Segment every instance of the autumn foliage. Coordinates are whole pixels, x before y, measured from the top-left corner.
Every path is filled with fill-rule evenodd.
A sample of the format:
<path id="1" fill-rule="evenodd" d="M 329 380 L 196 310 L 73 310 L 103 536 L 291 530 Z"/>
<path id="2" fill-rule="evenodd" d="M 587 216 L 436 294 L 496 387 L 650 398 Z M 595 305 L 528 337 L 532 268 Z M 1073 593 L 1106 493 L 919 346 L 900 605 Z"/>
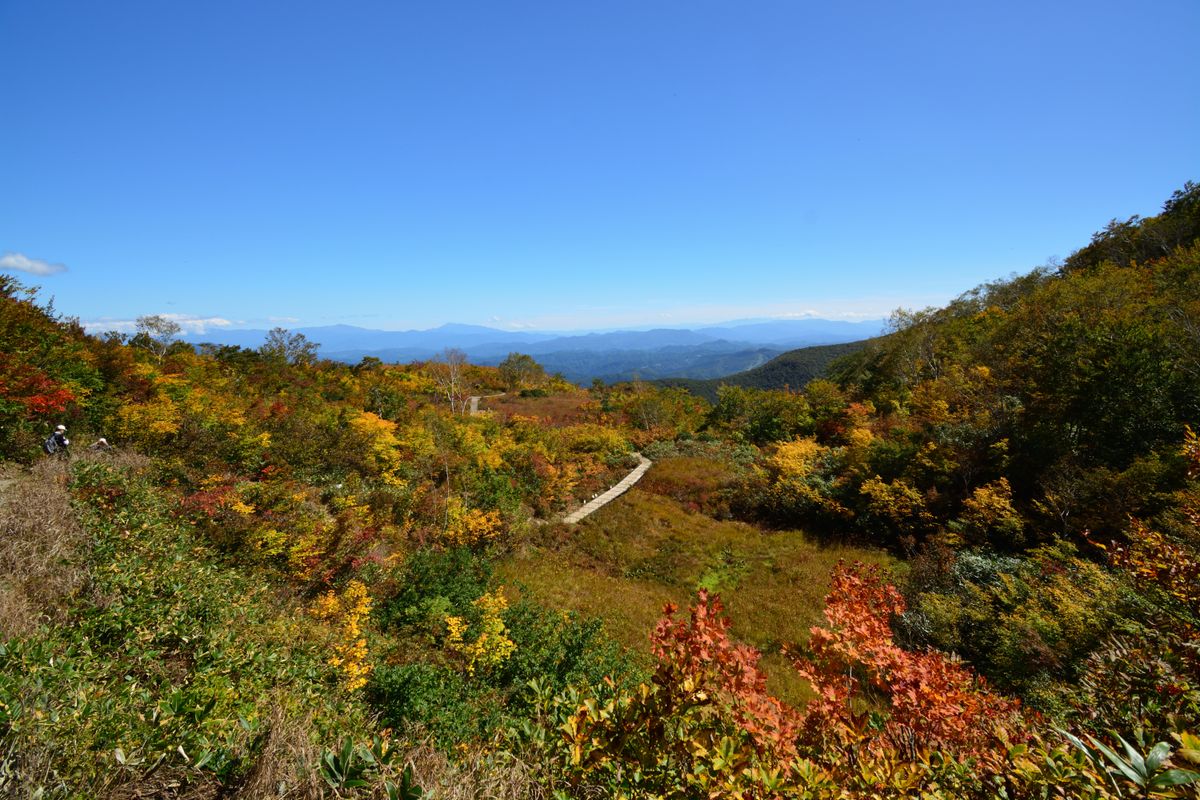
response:
<path id="1" fill-rule="evenodd" d="M 365 586 L 359 580 L 351 580 L 341 593 L 330 591 L 325 593 L 315 602 L 312 612 L 316 618 L 326 623 L 331 629 L 331 645 L 333 652 L 329 660 L 330 665 L 339 671 L 344 689 L 348 691 L 354 691 L 365 686 L 372 667 L 367 660 L 368 646 L 362 626 L 371 609 L 372 602 Z"/>
<path id="2" fill-rule="evenodd" d="M 719 599 L 702 591 L 685 619 L 675 619 L 676 607 L 668 605 L 651 638 L 658 665 L 650 681 L 634 687 L 621 687 L 611 681 L 584 694 L 572 691 L 553 697 L 539 696 L 539 714 L 562 733 L 549 740 L 538 737 L 521 745 L 534 747 L 564 773 L 569 784 L 580 787 L 601 783 L 615 788 L 619 796 L 685 796 L 771 798 L 793 778 L 798 767 L 796 735 L 800 728 L 800 714 L 767 693 L 757 650 L 732 641 Z"/>
<path id="3" fill-rule="evenodd" d="M 711 703 L 731 712 L 733 722 L 746 733 L 756 750 L 781 758 L 795 756 L 795 740 L 801 721 L 800 715 L 769 694 L 766 688 L 766 676 L 759 667 L 760 654 L 753 647 L 733 641 L 729 635 L 730 621 L 722 615 L 723 606 L 719 598 L 701 589 L 686 619 L 675 619 L 676 607 L 668 604 L 651 637 L 654 654 L 659 661 L 654 683 L 667 692 L 676 707 L 699 702 Z"/>
<path id="4" fill-rule="evenodd" d="M 74 504 L 87 512 L 96 547 L 72 556 L 98 590 L 71 597 L 73 626 L 21 626 L 28 636 L 0 647 L 0 728 L 22 740 L 0 756 L 0 786 L 57 746 L 79 740 L 74 775 L 107 775 L 118 730 L 136 730 L 174 774 L 221 781 L 220 793 L 270 782 L 235 741 L 282 751 L 294 745 L 240 714 L 270 685 L 287 694 L 286 663 L 303 650 L 304 692 L 398 729 L 424 725 L 446 750 L 524 771 L 530 796 L 660 798 L 1087 798 L 1188 796 L 1184 763 L 1200 756 L 1200 639 L 1200 337 L 1200 188 L 1189 184 L 1156 219 L 1114 223 L 1064 265 L 973 289 L 941 309 L 895 312 L 888 333 L 830 367 L 827 378 L 769 390 L 722 387 L 713 408 L 681 389 L 639 382 L 581 390 L 544 375 L 530 357 L 512 354 L 501 370 L 455 360 L 399 365 L 368 358 L 354 366 L 316 359 L 314 345 L 278 329 L 259 350 L 136 337 L 93 338 L 11 278 L 0 276 L 0 458 L 34 464 L 42 438 L 61 421 L 79 443 L 104 434 L 116 447 L 76 463 Z M 619 592 L 636 584 L 643 613 L 699 587 L 720 587 L 731 605 L 792 611 L 804 622 L 735 640 L 719 596 L 703 589 L 685 612 L 669 604 L 646 644 L 617 655 L 601 623 L 537 604 L 539 590 L 566 606 L 577 587 L 555 573 L 533 589 L 501 591 L 499 574 L 515 550 Z M 659 462 L 642 485 L 667 512 L 653 522 L 663 541 L 630 546 L 554 521 L 625 474 L 635 447 Z M 822 621 L 798 644 L 819 588 L 782 598 L 753 580 L 770 570 L 793 588 L 826 568 L 789 571 L 782 549 L 748 553 L 770 537 L 800 537 L 909 559 L 893 576 L 855 564 L 834 570 Z M 738 547 L 707 554 L 681 546 L 684 516 L 738 517 Z M 327 784 L 346 797 L 354 743 L 321 758 Z M 508 397 L 473 415 L 465 398 L 508 389 Z M 54 460 L 27 474 L 67 482 L 69 466 Z M 768 668 L 783 676 L 789 703 L 768 691 Z M 78 670 L 99 676 L 90 697 L 76 694 Z M 153 777 L 155 761 L 129 761 L 125 773 Z M 220 637 L 223 662 L 206 662 L 210 641 Z M 213 587 L 245 585 L 253 577 L 252 597 Z M 121 719 L 110 697 L 135 702 Z M 66 733 L 29 739 L 53 723 Z"/>
<path id="5" fill-rule="evenodd" d="M 1162 592 L 1188 610 L 1195 618 L 1200 619 L 1200 559 L 1194 549 L 1171 539 L 1162 533 L 1152 529 L 1141 520 L 1133 519 L 1130 525 L 1127 544 L 1115 543 L 1107 546 L 1111 564 L 1127 573 L 1139 584 Z"/>
<path id="6" fill-rule="evenodd" d="M 0 275 L 0 457 L 7 456 L 13 448 L 30 445 L 49 434 L 58 422 L 72 422 L 80 416 L 80 403 L 100 384 L 93 361 L 87 354 L 87 339 L 78 325 L 60 320 L 50 305 L 40 306 L 36 301 L 36 290 L 23 285 L 9 275 Z"/>
<path id="7" fill-rule="evenodd" d="M 44 372 L 32 365 L 19 363 L 13 355 L 0 352 L 0 398 L 28 419 L 34 419 L 50 414 L 62 413 L 76 397 L 71 390 L 49 378 Z"/>
<path id="8" fill-rule="evenodd" d="M 806 707 L 806 728 L 821 740 L 831 739 L 841 745 L 865 745 L 873 750 L 909 748 L 918 745 L 961 756 L 982 756 L 1002 742 L 1011 741 L 1020 724 L 1017 702 L 992 694 L 977 675 L 938 651 L 911 652 L 896 645 L 889 623 L 906 609 L 898 589 L 882 581 L 876 568 L 840 566 L 834 573 L 825 611 L 827 627 L 814 627 L 808 646 L 810 655 L 795 659 L 796 668 L 811 682 L 818 697 Z"/>

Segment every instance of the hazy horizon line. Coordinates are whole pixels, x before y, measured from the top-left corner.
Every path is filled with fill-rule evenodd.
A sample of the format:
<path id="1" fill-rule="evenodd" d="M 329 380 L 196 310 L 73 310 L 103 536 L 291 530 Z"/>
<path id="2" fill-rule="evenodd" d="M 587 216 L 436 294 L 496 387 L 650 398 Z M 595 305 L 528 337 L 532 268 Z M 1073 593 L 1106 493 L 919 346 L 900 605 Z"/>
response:
<path id="1" fill-rule="evenodd" d="M 812 321 L 860 324 L 886 321 L 889 315 L 870 312 L 832 314 L 798 314 L 774 316 L 743 317 L 713 321 L 676 322 L 654 321 L 617 325 L 603 325 L 575 328 L 557 328 L 499 323 L 447 321 L 424 327 L 375 327 L 343 321 L 304 323 L 298 319 L 268 318 L 264 320 L 231 320 L 220 317 L 205 317 L 172 313 L 145 315 L 164 317 L 181 325 L 181 335 L 200 336 L 214 331 L 227 332 L 270 330 L 279 327 L 290 330 L 344 327 L 383 333 L 429 332 L 452 326 L 483 328 L 501 333 L 567 336 L 659 330 L 688 330 L 786 322 Z M 120 319 L 100 318 L 91 320 L 80 320 L 80 325 L 90 334 L 115 333 L 134 333 L 138 319 Z"/>

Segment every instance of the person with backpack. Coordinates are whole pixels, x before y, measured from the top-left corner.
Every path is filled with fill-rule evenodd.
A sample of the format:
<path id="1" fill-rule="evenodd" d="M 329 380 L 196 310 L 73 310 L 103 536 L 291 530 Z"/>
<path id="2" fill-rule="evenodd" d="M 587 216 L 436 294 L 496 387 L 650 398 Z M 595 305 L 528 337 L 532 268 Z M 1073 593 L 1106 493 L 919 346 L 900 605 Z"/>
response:
<path id="1" fill-rule="evenodd" d="M 44 445 L 45 452 L 49 455 L 56 455 L 60 458 L 65 459 L 69 457 L 69 451 L 70 441 L 66 435 L 66 426 L 59 424 L 52 435 L 45 440 Z"/>

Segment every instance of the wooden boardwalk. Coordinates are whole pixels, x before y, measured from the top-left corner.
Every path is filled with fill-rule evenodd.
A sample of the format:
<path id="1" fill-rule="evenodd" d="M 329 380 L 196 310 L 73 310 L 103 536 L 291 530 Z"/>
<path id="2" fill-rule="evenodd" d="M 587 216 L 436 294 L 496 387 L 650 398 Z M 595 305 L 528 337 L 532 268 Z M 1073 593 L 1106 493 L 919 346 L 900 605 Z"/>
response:
<path id="1" fill-rule="evenodd" d="M 577 523 L 617 498 L 638 482 L 654 462 L 644 457 L 641 453 L 635 453 L 639 461 L 638 465 L 619 482 L 578 509 L 562 517 L 561 521 L 568 524 L 573 524 Z M 504 396 L 505 392 L 481 396 L 469 396 L 469 415 L 478 415 L 481 411 L 478 406 L 480 400 Z M 534 524 L 546 524 L 547 520 L 533 520 Z"/>
<path id="2" fill-rule="evenodd" d="M 563 517 L 562 522 L 570 524 L 577 523 L 621 495 L 638 482 L 645 473 L 649 469 L 653 462 L 639 453 L 636 453 L 640 463 L 619 482 L 602 494 L 594 498 L 577 510 Z"/>
<path id="3" fill-rule="evenodd" d="M 480 413 L 478 406 L 480 400 L 503 396 L 507 393 L 501 392 L 496 394 L 481 396 L 469 396 L 470 406 L 469 414 L 473 416 Z"/>

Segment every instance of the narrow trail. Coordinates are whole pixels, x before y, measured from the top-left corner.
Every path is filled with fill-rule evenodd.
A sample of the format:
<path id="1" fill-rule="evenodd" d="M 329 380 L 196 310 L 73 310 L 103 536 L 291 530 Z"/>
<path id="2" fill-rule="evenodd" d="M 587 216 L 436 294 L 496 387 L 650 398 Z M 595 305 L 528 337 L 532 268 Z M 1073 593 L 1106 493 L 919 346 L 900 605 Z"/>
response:
<path id="1" fill-rule="evenodd" d="M 478 406 L 479 400 L 504 396 L 506 392 L 501 392 L 499 393 L 482 396 L 469 396 L 470 404 L 470 415 L 474 416 L 480 413 Z"/>
<path id="2" fill-rule="evenodd" d="M 635 453 L 639 461 L 638 465 L 621 480 L 603 493 L 595 497 L 578 509 L 562 517 L 561 521 L 567 524 L 573 524 L 577 523 L 617 498 L 638 482 L 652 465 L 652 461 L 646 458 L 640 453 Z M 470 406 L 470 415 L 477 415 L 481 412 L 478 406 L 480 400 L 504 396 L 505 392 L 481 396 L 477 395 L 469 396 Z M 534 521 L 543 525 L 545 521 Z"/>
<path id="3" fill-rule="evenodd" d="M 577 523 L 617 498 L 639 481 L 651 466 L 653 462 L 645 457 L 640 453 L 636 453 L 640 463 L 620 481 L 605 492 L 599 495 L 577 510 L 563 517 L 562 522 L 569 524 Z"/>

